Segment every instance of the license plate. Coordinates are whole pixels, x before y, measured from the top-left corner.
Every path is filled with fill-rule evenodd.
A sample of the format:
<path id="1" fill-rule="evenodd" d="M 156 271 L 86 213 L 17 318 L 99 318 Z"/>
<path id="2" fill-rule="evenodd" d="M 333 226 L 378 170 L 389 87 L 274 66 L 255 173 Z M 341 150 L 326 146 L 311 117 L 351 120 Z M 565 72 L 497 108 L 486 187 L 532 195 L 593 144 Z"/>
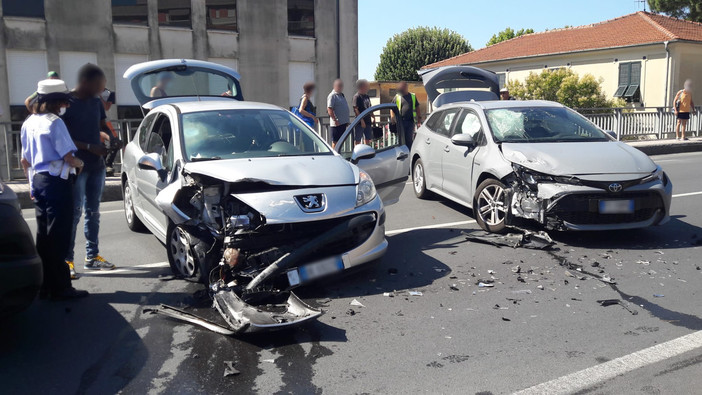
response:
<path id="1" fill-rule="evenodd" d="M 599 212 L 602 214 L 630 214 L 635 212 L 634 200 L 599 200 Z"/>
<path id="2" fill-rule="evenodd" d="M 288 280 L 291 286 L 299 285 L 300 283 L 309 281 L 326 276 L 344 269 L 344 265 L 342 257 L 336 256 L 302 266 L 296 269 L 287 272 Z"/>

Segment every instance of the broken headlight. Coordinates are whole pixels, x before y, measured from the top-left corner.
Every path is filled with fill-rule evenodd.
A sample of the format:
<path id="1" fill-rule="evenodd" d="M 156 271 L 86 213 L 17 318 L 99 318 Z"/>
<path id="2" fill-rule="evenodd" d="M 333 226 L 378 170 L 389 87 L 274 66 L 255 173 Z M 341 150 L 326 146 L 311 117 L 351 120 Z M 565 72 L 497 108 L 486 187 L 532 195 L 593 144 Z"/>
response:
<path id="1" fill-rule="evenodd" d="M 369 175 L 363 170 L 359 170 L 359 183 L 356 189 L 356 207 L 366 204 L 371 201 L 376 197 L 377 193 L 373 182 Z"/>
<path id="2" fill-rule="evenodd" d="M 581 183 L 577 177 L 571 176 L 554 176 L 534 171 L 518 164 L 513 164 L 512 166 L 515 172 L 525 183 L 531 187 L 535 187 L 540 183 L 558 183 L 574 185 L 580 185 Z"/>
<path id="3" fill-rule="evenodd" d="M 660 181 L 662 182 L 664 186 L 668 184 L 668 180 L 667 176 L 660 166 L 658 166 L 656 170 L 648 176 L 642 179 L 641 178 L 640 184 L 645 184 L 656 181 Z"/>

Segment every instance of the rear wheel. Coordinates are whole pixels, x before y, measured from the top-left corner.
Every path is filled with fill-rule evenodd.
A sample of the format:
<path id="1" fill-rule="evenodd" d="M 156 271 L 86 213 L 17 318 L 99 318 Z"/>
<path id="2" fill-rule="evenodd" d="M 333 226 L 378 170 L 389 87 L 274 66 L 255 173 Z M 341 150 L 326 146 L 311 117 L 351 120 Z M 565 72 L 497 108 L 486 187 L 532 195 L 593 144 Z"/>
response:
<path id="1" fill-rule="evenodd" d="M 506 200 L 505 185 L 497 179 L 487 179 L 478 186 L 474 200 L 474 211 L 476 220 L 480 227 L 486 231 L 498 233 L 503 231 L 506 226 L 507 211 L 509 207 Z"/>
<path id="2" fill-rule="evenodd" d="M 125 218 L 129 229 L 136 232 L 140 232 L 145 230 L 145 227 L 139 218 L 137 217 L 134 205 L 133 193 L 130 186 L 128 181 L 125 179 L 123 189 L 123 201 L 125 214 Z"/>
<path id="3" fill-rule="evenodd" d="M 413 188 L 416 196 L 421 199 L 425 199 L 430 196 L 430 192 L 426 188 L 425 168 L 421 159 L 417 159 L 414 164 L 412 174 Z"/>

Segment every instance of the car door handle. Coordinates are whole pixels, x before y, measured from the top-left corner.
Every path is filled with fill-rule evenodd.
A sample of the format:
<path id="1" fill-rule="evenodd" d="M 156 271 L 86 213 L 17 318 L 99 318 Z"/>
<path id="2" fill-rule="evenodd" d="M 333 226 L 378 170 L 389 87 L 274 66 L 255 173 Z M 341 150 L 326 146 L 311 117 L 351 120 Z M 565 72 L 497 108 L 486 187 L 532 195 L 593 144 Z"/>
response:
<path id="1" fill-rule="evenodd" d="M 446 152 L 450 152 L 450 148 L 449 145 L 447 145 L 444 147 L 444 151 Z"/>
<path id="2" fill-rule="evenodd" d="M 428 137 L 425 141 L 426 144 L 431 144 L 431 139 L 429 138 Z"/>
<path id="3" fill-rule="evenodd" d="M 409 154 L 404 152 L 401 152 L 397 157 L 396 159 L 399 160 L 404 160 L 408 158 L 409 156 Z"/>

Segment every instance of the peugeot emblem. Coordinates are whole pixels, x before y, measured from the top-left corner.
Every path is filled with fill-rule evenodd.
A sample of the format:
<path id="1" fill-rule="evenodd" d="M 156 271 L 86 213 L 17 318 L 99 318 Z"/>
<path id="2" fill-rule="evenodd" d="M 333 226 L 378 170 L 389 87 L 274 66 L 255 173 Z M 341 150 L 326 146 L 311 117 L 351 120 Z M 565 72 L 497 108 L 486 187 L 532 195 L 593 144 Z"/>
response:
<path id="1" fill-rule="evenodd" d="M 307 195 L 299 195 L 294 197 L 296 201 L 300 207 L 304 212 L 319 212 L 324 210 L 326 205 L 326 198 L 324 194 L 309 194 Z"/>
<path id="2" fill-rule="evenodd" d="M 613 183 L 608 186 L 608 190 L 613 193 L 617 193 L 622 191 L 623 188 L 621 184 L 619 183 Z"/>

